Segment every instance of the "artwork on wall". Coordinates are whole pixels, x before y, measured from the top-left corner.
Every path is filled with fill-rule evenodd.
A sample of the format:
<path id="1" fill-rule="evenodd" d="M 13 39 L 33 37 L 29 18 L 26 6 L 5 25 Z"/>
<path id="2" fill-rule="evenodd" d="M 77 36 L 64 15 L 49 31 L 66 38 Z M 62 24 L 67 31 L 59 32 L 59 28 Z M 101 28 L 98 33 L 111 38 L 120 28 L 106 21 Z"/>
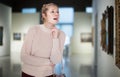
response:
<path id="1" fill-rule="evenodd" d="M 108 9 L 108 54 L 109 54 L 113 55 L 114 47 L 114 10 L 113 6 L 110 6 Z"/>
<path id="2" fill-rule="evenodd" d="M 3 45 L 3 28 L 4 27 L 0 26 L 0 45 Z"/>
<path id="3" fill-rule="evenodd" d="M 82 33 L 80 34 L 81 38 L 81 40 L 80 38 L 81 42 L 92 42 L 92 33 Z"/>
<path id="4" fill-rule="evenodd" d="M 105 11 L 104 12 L 103 14 L 102 12 L 101 26 L 101 42 L 102 50 L 108 53 L 109 54 L 113 55 L 113 52 L 114 48 L 113 50 L 114 45 L 113 47 L 114 41 L 113 37 L 114 39 L 114 18 L 113 20 L 114 16 L 114 13 L 113 15 L 114 9 L 113 11 L 113 6 L 107 6 Z"/>
<path id="5" fill-rule="evenodd" d="M 105 20 L 106 16 L 105 18 L 105 13 L 102 14 L 101 27 L 101 42 L 102 50 L 106 51 L 106 27 L 105 22 L 106 18 Z"/>
<path id="6" fill-rule="evenodd" d="M 13 39 L 16 40 L 21 40 L 21 33 L 13 33 Z"/>
<path id="7" fill-rule="evenodd" d="M 92 26 L 92 46 L 94 46 L 94 42 L 95 32 L 94 26 Z"/>
<path id="8" fill-rule="evenodd" d="M 115 60 L 116 66 L 120 68 L 120 0 L 115 0 L 115 25 L 116 29 L 115 32 L 116 30 L 115 34 L 116 38 L 115 36 L 115 43 L 116 41 L 115 47 L 116 51 L 115 49 Z"/>

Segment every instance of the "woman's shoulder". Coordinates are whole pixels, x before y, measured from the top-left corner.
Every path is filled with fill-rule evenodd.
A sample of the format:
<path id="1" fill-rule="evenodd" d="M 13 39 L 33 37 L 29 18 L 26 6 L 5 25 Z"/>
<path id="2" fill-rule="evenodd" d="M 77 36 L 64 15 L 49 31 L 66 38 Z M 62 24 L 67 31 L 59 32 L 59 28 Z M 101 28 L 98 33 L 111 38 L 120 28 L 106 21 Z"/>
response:
<path id="1" fill-rule="evenodd" d="M 65 37 L 66 36 L 64 32 L 63 31 L 59 29 L 60 35 Z"/>
<path id="2" fill-rule="evenodd" d="M 40 27 L 40 25 L 35 25 L 33 26 L 32 26 L 28 29 L 31 30 L 38 30 Z"/>

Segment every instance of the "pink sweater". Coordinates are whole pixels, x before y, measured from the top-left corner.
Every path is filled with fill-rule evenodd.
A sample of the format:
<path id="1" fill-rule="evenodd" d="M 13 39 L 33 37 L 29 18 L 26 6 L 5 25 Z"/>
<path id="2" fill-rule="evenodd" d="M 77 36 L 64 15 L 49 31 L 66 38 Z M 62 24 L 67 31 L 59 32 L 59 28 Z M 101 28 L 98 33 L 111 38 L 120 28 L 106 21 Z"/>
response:
<path id="1" fill-rule="evenodd" d="M 24 42 L 22 47 L 21 54 L 21 59 L 23 63 L 22 66 L 22 71 L 26 73 L 27 74 L 37 77 L 43 77 L 51 75 L 54 73 L 54 66 L 51 66 L 52 62 L 54 64 L 61 62 L 62 57 L 63 53 L 64 44 L 65 40 L 65 36 L 64 32 L 63 32 L 59 30 L 60 32 L 59 38 L 57 39 L 53 39 L 51 33 L 51 31 L 43 26 L 44 25 L 39 25 L 37 26 L 33 26 L 35 27 L 30 28 L 27 34 Z"/>

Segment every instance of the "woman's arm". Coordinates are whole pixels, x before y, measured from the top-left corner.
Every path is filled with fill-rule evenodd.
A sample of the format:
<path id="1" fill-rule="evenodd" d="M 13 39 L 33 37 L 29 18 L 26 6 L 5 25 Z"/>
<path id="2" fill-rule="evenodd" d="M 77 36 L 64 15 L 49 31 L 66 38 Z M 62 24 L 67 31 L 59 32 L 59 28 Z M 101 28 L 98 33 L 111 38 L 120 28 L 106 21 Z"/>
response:
<path id="1" fill-rule="evenodd" d="M 36 56 L 34 56 L 31 54 L 32 50 L 31 52 L 32 48 L 32 44 L 34 37 L 36 33 L 35 34 L 36 31 L 34 27 L 30 29 L 27 34 L 24 42 L 22 47 L 21 54 L 21 58 L 22 62 L 30 65 L 40 66 L 41 65 L 48 65 L 52 64 L 50 63 L 50 59 L 38 57 Z"/>
<path id="2" fill-rule="evenodd" d="M 65 40 L 65 36 L 64 32 L 61 31 L 58 38 L 53 38 L 53 47 L 51 53 L 50 60 L 51 60 L 53 64 L 57 64 L 57 63 L 61 62 L 63 55 L 64 44 Z"/>

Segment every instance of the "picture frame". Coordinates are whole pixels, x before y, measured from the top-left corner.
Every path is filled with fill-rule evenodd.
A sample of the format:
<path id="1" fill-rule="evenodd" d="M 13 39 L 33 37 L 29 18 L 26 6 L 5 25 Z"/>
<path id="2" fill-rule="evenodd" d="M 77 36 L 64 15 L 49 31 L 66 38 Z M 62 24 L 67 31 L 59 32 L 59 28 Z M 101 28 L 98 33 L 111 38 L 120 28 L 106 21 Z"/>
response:
<path id="1" fill-rule="evenodd" d="M 94 39 L 95 35 L 95 27 L 93 25 L 91 29 L 92 33 L 92 46 L 94 46 L 94 45 L 95 37 Z"/>
<path id="2" fill-rule="evenodd" d="M 115 43 L 116 41 L 115 46 L 115 50 L 116 48 L 115 53 L 115 62 L 116 66 L 120 69 L 120 0 L 115 0 L 115 27 L 116 31 L 115 29 L 115 34 L 116 38 L 115 36 Z"/>
<path id="3" fill-rule="evenodd" d="M 113 38 L 114 34 L 114 18 L 113 20 L 114 16 L 114 13 L 113 15 L 114 11 L 113 6 L 107 6 L 104 12 L 103 14 L 102 12 L 101 26 L 101 42 L 102 50 L 106 52 L 107 52 L 107 54 L 113 55 L 114 48 L 113 43 L 114 45 L 114 36 Z"/>
<path id="4" fill-rule="evenodd" d="M 81 38 L 81 40 L 80 38 L 81 42 L 86 43 L 84 42 L 88 43 L 86 42 L 92 42 L 92 33 L 82 33 L 80 34 Z"/>
<path id="5" fill-rule="evenodd" d="M 108 9 L 108 44 L 109 42 L 108 47 L 108 52 L 107 53 L 111 55 L 113 55 L 114 49 L 114 10 L 113 6 L 109 6 Z"/>
<path id="6" fill-rule="evenodd" d="M 106 51 L 106 27 L 105 22 L 106 24 L 106 18 L 105 13 L 102 13 L 101 26 L 101 42 L 102 50 Z"/>
<path id="7" fill-rule="evenodd" d="M 13 33 L 13 39 L 15 40 L 19 40 L 17 41 L 21 40 L 21 33 Z"/>
<path id="8" fill-rule="evenodd" d="M 4 45 L 3 44 L 3 28 L 4 27 L 0 26 L 0 46 Z"/>

